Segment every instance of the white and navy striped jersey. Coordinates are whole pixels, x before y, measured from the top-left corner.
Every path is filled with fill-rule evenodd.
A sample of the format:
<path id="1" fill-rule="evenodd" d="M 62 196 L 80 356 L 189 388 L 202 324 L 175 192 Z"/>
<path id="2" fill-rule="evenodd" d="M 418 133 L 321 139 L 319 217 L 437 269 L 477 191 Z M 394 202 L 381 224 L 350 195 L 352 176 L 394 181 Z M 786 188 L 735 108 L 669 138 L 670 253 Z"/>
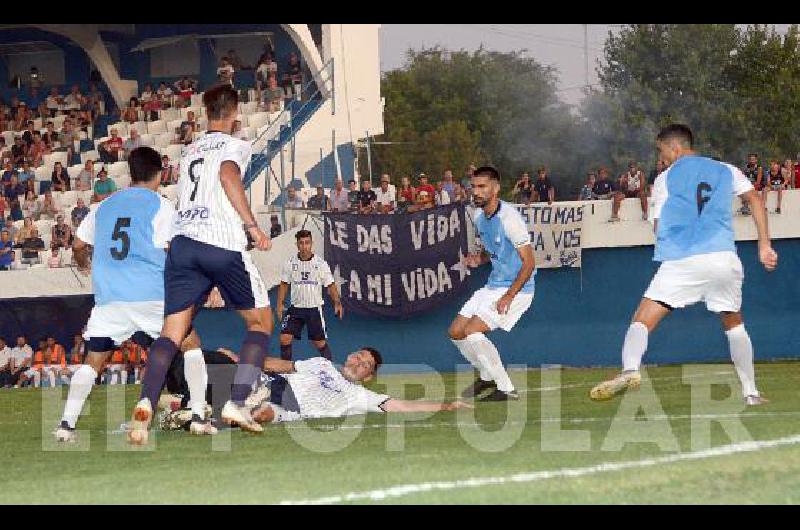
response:
<path id="1" fill-rule="evenodd" d="M 364 414 L 370 412 L 383 412 L 382 405 L 391 398 L 387 395 L 379 394 L 347 380 L 331 362 L 320 356 L 306 360 L 294 362 L 295 372 L 285 376 L 297 401 L 301 418 L 340 417 L 350 415 Z"/>
<path id="2" fill-rule="evenodd" d="M 245 250 L 247 245 L 247 237 L 243 227 L 243 221 L 230 202 L 221 184 L 220 169 L 223 162 L 231 161 L 237 164 L 243 177 L 251 158 L 251 146 L 249 142 L 243 141 L 218 131 L 211 131 L 183 149 L 180 165 L 180 175 L 178 183 L 178 212 L 175 235 L 182 235 L 194 240 L 228 250 L 241 252 Z"/>
<path id="3" fill-rule="evenodd" d="M 291 305 L 298 308 L 315 308 L 320 307 L 324 304 L 322 292 L 322 288 L 330 286 L 334 281 L 330 268 L 325 260 L 315 255 L 308 261 L 301 260 L 298 254 L 288 260 L 282 269 L 280 278 L 281 282 L 291 285 Z"/>

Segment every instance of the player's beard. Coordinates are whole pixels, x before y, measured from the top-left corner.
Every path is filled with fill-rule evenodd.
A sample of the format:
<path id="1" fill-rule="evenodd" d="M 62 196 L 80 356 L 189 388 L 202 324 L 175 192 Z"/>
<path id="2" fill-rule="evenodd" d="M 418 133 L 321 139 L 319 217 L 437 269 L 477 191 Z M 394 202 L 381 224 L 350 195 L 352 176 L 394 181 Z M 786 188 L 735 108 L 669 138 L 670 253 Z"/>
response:
<path id="1" fill-rule="evenodd" d="M 475 206 L 479 208 L 483 208 L 488 202 L 488 198 L 484 198 L 473 195 L 472 201 Z"/>

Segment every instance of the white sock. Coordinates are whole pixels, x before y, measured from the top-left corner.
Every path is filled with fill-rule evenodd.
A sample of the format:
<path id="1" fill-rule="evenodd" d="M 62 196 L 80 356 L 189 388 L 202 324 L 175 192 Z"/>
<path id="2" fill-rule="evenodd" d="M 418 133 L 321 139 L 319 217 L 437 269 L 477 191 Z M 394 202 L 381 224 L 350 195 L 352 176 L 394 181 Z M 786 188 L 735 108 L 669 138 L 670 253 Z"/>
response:
<path id="1" fill-rule="evenodd" d="M 623 371 L 639 371 L 642 358 L 647 348 L 649 331 L 643 323 L 639 322 L 633 322 L 630 326 L 626 334 L 622 351 Z"/>
<path id="2" fill-rule="evenodd" d="M 134 379 L 136 384 L 139 384 L 140 382 L 139 373 L 139 369 L 140 368 L 136 367 L 134 369 Z"/>
<path id="3" fill-rule="evenodd" d="M 514 387 L 504 367 L 498 351 L 492 342 L 482 333 L 472 333 L 463 340 L 467 342 L 466 347 L 475 355 L 490 377 L 496 384 L 499 390 L 505 392 L 513 391 Z"/>
<path id="4" fill-rule="evenodd" d="M 76 371 L 72 377 L 62 419 L 68 423 L 70 427 L 74 428 L 85 402 L 89 395 L 98 373 L 89 365 L 85 364 Z"/>
<path id="5" fill-rule="evenodd" d="M 35 388 L 39 388 L 40 386 L 41 378 L 41 374 L 39 371 L 35 371 L 33 375 L 33 384 Z"/>
<path id="6" fill-rule="evenodd" d="M 48 370 L 48 380 L 51 388 L 55 387 L 56 385 L 56 375 L 54 370 Z"/>
<path id="7" fill-rule="evenodd" d="M 127 384 L 128 377 L 128 373 L 127 370 L 121 370 L 120 373 L 120 384 L 124 384 L 123 385 Z"/>
<path id="8" fill-rule="evenodd" d="M 184 374 L 189 390 L 189 404 L 193 415 L 197 415 L 201 418 L 205 418 L 205 398 L 208 378 L 205 361 L 201 349 L 192 349 L 184 354 Z"/>
<path id="9" fill-rule="evenodd" d="M 754 357 L 752 344 L 749 336 L 743 324 L 741 324 L 725 332 L 728 339 L 731 357 L 742 385 L 743 396 L 747 396 L 752 395 L 756 396 L 760 395 L 756 387 L 755 380 L 753 359 Z"/>
<path id="10" fill-rule="evenodd" d="M 491 381 L 492 379 L 487 370 L 483 366 L 477 356 L 472 352 L 472 348 L 470 348 L 469 343 L 466 339 L 461 340 L 451 339 L 453 343 L 459 350 L 462 354 L 474 367 L 480 371 L 480 378 L 484 381 Z"/>

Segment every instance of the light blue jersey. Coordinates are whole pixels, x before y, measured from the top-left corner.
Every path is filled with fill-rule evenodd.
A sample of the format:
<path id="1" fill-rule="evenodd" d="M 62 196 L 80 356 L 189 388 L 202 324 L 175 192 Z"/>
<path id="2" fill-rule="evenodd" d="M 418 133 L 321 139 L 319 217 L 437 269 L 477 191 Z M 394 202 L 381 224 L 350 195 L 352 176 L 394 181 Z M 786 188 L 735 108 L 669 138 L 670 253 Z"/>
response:
<path id="1" fill-rule="evenodd" d="M 91 210 L 78 229 L 76 236 L 83 241 L 94 246 L 92 260 L 92 275 L 95 298 L 95 304 L 99 306 L 117 302 L 164 301 L 164 271 L 166 254 L 165 249 L 171 237 L 175 212 L 174 205 L 151 190 L 139 187 L 131 187 L 115 193 Z"/>
<path id="2" fill-rule="evenodd" d="M 510 204 L 500 201 L 497 211 L 490 217 L 486 217 L 482 209 L 477 210 L 475 218 L 475 225 L 484 249 L 488 252 L 491 258 L 492 270 L 486 286 L 492 288 L 508 288 L 515 280 L 522 266 L 522 261 L 518 252 L 519 247 L 530 245 L 530 236 L 525 222 L 519 212 Z M 533 293 L 535 288 L 535 278 L 536 270 L 534 270 L 530 278 L 524 285 L 520 292 L 527 293 Z"/>
<path id="3" fill-rule="evenodd" d="M 654 207 L 654 217 L 658 222 L 654 257 L 655 261 L 679 260 L 694 255 L 726 251 L 735 252 L 735 240 L 732 226 L 733 206 L 733 197 L 753 189 L 752 185 L 737 167 L 700 156 L 683 156 L 656 178 L 653 189 Z"/>

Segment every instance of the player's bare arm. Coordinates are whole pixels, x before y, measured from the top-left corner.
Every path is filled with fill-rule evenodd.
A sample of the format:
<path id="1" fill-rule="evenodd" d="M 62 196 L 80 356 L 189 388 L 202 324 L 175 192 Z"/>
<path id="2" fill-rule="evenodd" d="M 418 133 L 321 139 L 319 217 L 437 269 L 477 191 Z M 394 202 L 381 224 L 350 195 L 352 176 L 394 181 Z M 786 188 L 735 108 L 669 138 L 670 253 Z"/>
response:
<path id="1" fill-rule="evenodd" d="M 470 404 L 459 400 L 452 402 L 446 402 L 442 403 L 436 402 L 417 400 L 402 400 L 391 398 L 380 407 L 386 412 L 425 412 L 448 411 L 464 408 L 475 408 Z"/>
<path id="2" fill-rule="evenodd" d="M 530 278 L 535 268 L 535 259 L 532 246 L 530 244 L 526 244 L 517 249 L 519 255 L 522 261 L 522 265 L 518 274 L 514 281 L 507 291 L 497 302 L 497 311 L 501 314 L 506 314 L 514 298 Z"/>
<path id="3" fill-rule="evenodd" d="M 473 254 L 469 254 L 464 257 L 463 261 L 467 266 L 471 268 L 475 268 L 490 262 L 490 257 L 488 253 L 482 250 L 481 252 Z"/>
<path id="4" fill-rule="evenodd" d="M 294 362 L 292 361 L 271 357 L 267 357 L 264 359 L 263 370 L 266 372 L 270 372 L 280 374 L 287 374 L 295 372 Z"/>
<path id="5" fill-rule="evenodd" d="M 89 275 L 91 268 L 90 258 L 91 254 L 91 246 L 77 237 L 75 237 L 73 243 L 73 256 L 78 266 L 78 270 L 85 275 Z"/>
<path id="6" fill-rule="evenodd" d="M 752 216 L 757 230 L 758 237 L 759 259 L 766 270 L 771 272 L 776 269 L 778 261 L 778 256 L 776 251 L 772 248 L 769 233 L 768 221 L 761 195 L 753 189 L 739 196 L 751 205 Z"/>
<path id="7" fill-rule="evenodd" d="M 262 250 L 269 250 L 271 246 L 271 241 L 268 235 L 261 230 L 258 226 L 255 217 L 250 208 L 242 181 L 241 171 L 238 165 L 231 161 L 224 161 L 220 167 L 220 182 L 230 203 L 241 218 L 249 234 L 253 239 L 255 248 Z"/>
<path id="8" fill-rule="evenodd" d="M 333 302 L 334 306 L 334 312 L 341 320 L 343 317 L 343 307 L 341 301 L 336 283 L 334 282 L 329 285 L 327 289 L 330 297 Z"/>
<path id="9" fill-rule="evenodd" d="M 277 298 L 276 309 L 276 315 L 279 323 L 283 320 L 284 302 L 289 288 L 289 284 L 282 281 L 279 285 Z"/>

